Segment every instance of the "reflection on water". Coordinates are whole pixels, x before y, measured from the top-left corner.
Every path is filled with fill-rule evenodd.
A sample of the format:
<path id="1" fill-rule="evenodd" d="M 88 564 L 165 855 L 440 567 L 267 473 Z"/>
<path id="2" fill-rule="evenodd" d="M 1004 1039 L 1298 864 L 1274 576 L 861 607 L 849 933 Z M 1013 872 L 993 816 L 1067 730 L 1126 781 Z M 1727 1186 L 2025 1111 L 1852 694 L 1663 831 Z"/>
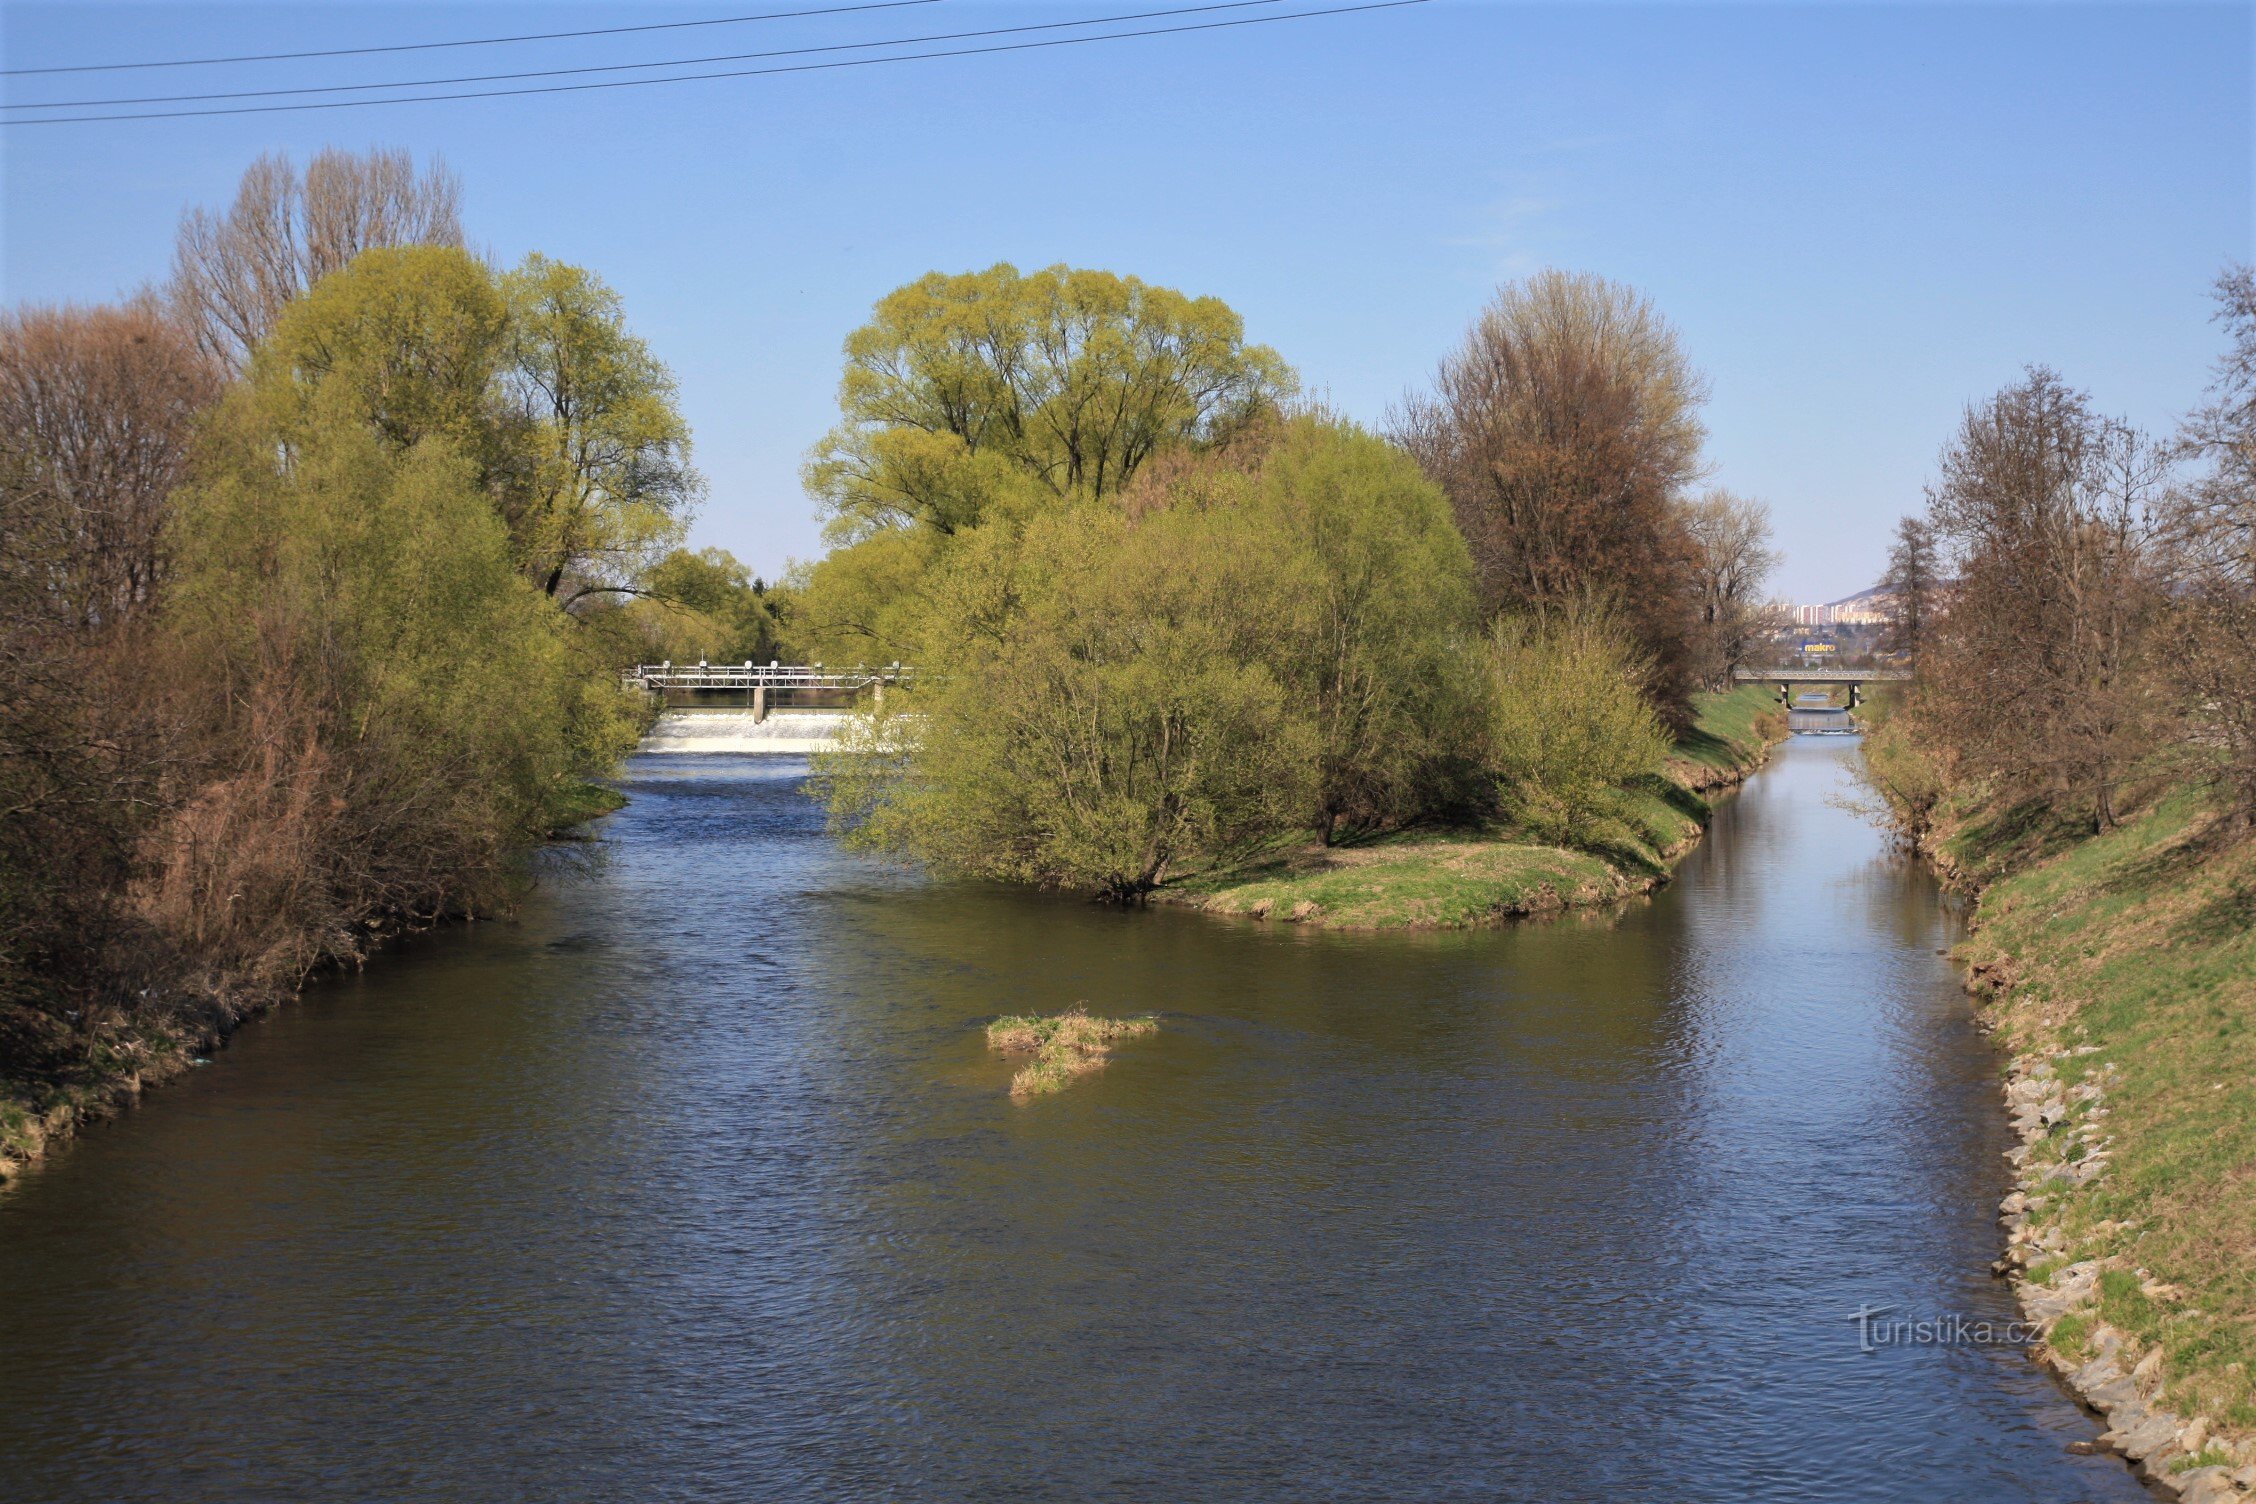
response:
<path id="1" fill-rule="evenodd" d="M 1619 915 L 1446 935 L 1355 937 L 928 882 L 840 854 L 797 789 L 803 767 L 766 760 L 643 759 L 601 861 L 543 891 L 520 919 L 415 944 L 248 1031 L 214 1066 L 70 1148 L 0 1205 L 0 1494 L 31 1499 L 1208 1499 L 2125 1500 L 2143 1497 L 2113 1460 L 2064 1454 L 2091 1427 L 2014 1351 L 1856 1348 L 1853 1309 L 2009 1319 L 1989 1212 L 2005 1185 L 1993 1063 L 1942 960 L 1949 924 L 1933 885 L 1828 800 L 1851 746 L 1799 741 L 1723 813 L 1672 889 Z M 1015 1108 L 979 1028 L 993 1014 L 1085 1002 L 1100 1011 L 1161 1010 L 1167 1026 L 1058 1098 Z"/>

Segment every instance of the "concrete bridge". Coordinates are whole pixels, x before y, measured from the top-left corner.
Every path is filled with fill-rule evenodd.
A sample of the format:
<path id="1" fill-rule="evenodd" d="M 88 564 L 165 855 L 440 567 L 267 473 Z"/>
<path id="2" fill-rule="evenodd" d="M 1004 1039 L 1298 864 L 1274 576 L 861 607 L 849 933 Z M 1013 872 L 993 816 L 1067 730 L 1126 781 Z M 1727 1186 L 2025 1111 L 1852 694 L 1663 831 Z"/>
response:
<path id="1" fill-rule="evenodd" d="M 912 682 L 915 671 L 897 663 L 883 666 L 856 666 L 700 663 L 640 664 L 622 673 L 625 686 L 643 690 L 665 707 L 639 748 L 645 753 L 802 755 L 831 748 L 849 720 L 858 699 L 866 693 L 881 706 L 886 685 Z"/>
<path id="2" fill-rule="evenodd" d="M 755 721 L 764 721 L 771 708 L 843 709 L 866 689 L 882 705 L 885 685 L 912 681 L 915 671 L 902 665 L 834 667 L 825 665 L 737 664 L 676 664 L 669 662 L 636 666 L 623 672 L 621 681 L 630 688 L 640 687 L 668 705 L 741 705 L 751 708 Z"/>
<path id="3" fill-rule="evenodd" d="M 1732 671 L 1734 683 L 1772 683 L 1778 686 L 1780 703 L 1792 707 L 1794 687 L 1832 686 L 1845 685 L 1849 687 L 1849 708 L 1855 709 L 1861 702 L 1863 688 L 1874 683 L 1907 682 L 1914 677 L 1910 669 L 1885 667 L 1852 668 L 1836 666 L 1818 667 L 1741 665 Z"/>

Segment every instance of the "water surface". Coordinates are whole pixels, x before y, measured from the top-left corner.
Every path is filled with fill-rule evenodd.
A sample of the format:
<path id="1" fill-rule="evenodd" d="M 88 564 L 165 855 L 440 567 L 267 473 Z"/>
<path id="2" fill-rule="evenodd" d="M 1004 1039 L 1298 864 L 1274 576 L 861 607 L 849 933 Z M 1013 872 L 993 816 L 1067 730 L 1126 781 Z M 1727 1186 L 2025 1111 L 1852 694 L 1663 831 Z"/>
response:
<path id="1" fill-rule="evenodd" d="M 2144 1498 L 2116 1461 L 2064 1452 L 2096 1429 L 2015 1348 L 1858 1345 L 1852 1311 L 2010 1321 L 1991 1213 L 2006 1184 L 1995 1064 L 1943 959 L 1952 921 L 1931 882 L 1831 799 L 1853 744 L 1795 741 L 1720 817 L 1670 890 L 1621 914 L 1448 935 L 1353 937 L 924 881 L 840 853 L 783 759 L 642 758 L 590 869 L 544 887 L 519 918 L 410 944 L 247 1031 L 214 1064 L 70 1147 L 0 1203 L 0 1498 L 35 1500 L 1619 1500 L 2118 1501 Z M 980 1032 L 993 1014 L 1085 1003 L 1098 1011 L 1161 1011 L 1166 1027 L 1057 1099 L 1014 1107 Z"/>

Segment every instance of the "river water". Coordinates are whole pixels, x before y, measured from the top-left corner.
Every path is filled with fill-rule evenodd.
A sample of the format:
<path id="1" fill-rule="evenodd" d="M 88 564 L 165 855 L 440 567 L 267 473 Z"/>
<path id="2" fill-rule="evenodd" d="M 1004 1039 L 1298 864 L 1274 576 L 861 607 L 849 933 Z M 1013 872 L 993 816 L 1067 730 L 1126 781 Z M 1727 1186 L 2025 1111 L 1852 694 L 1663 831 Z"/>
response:
<path id="1" fill-rule="evenodd" d="M 1733 801 L 1669 890 L 1621 914 L 1447 935 L 1351 936 L 924 881 L 841 853 L 784 759 L 641 758 L 593 860 L 545 885 L 517 919 L 411 943 L 245 1032 L 208 1067 L 69 1147 L 0 1202 L 0 1498 L 11 1500 L 1631 1500 L 2108 1501 L 2144 1498 L 2116 1461 L 2064 1451 L 2097 1430 L 2013 1347 L 1859 1342 L 1858 1308 L 1893 1308 L 1877 1320 L 2011 1320 L 1991 1211 L 2006 1187 L 1995 1065 L 1942 958 L 1953 924 L 1932 883 L 1833 799 L 1853 742 L 1795 741 Z M 1085 1002 L 1098 1011 L 1159 1010 L 1166 1026 L 1057 1098 L 1014 1107 L 980 1031 L 991 1015 Z"/>

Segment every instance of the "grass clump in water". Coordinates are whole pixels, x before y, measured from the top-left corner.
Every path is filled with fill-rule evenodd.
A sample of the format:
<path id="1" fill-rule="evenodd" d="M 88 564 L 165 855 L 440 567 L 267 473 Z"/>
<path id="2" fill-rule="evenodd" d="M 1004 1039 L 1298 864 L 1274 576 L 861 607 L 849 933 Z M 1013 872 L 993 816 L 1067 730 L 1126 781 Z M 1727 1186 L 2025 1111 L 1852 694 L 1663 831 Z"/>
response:
<path id="1" fill-rule="evenodd" d="M 989 1046 L 1005 1054 L 1030 1054 L 1033 1058 L 1014 1074 L 1010 1087 L 1014 1100 L 1024 1101 L 1061 1090 L 1076 1077 L 1101 1068 L 1115 1042 L 1156 1033 L 1160 1025 L 1152 1014 L 1120 1019 L 1098 1018 L 1078 1006 L 1058 1014 L 1005 1016 L 988 1025 Z"/>

